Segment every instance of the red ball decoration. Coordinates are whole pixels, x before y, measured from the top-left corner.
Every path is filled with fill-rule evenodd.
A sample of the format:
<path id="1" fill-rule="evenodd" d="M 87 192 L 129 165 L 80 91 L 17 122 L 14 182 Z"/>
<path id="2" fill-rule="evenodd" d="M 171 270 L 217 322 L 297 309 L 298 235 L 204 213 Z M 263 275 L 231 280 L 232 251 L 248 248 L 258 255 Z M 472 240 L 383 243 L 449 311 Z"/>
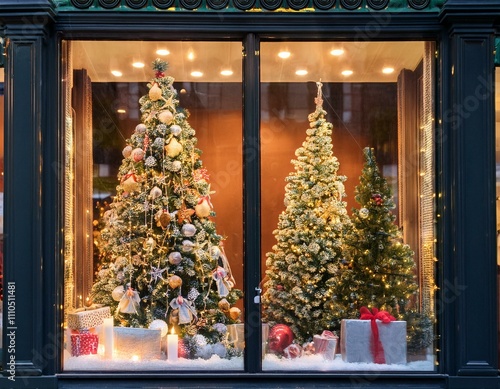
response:
<path id="1" fill-rule="evenodd" d="M 178 344 L 178 357 L 180 358 L 189 359 L 190 355 L 189 349 L 187 344 L 183 339 L 179 339 Z"/>
<path id="2" fill-rule="evenodd" d="M 164 75 L 164 72 L 160 71 L 157 71 L 155 74 L 156 79 L 157 78 L 160 78 L 164 77 L 165 73 Z"/>
<path id="3" fill-rule="evenodd" d="M 377 193 L 376 193 L 371 196 L 375 203 L 375 204 L 379 206 L 383 204 L 383 200 L 381 195 Z"/>
<path id="4" fill-rule="evenodd" d="M 278 291 L 282 291 L 284 289 L 282 285 L 277 285 L 276 288 Z"/>
<path id="5" fill-rule="evenodd" d="M 292 331 L 289 326 L 282 324 L 277 324 L 271 328 L 269 333 L 268 340 L 268 346 L 270 351 L 275 353 L 282 354 L 284 349 L 289 346 L 293 342 L 294 336 Z"/>

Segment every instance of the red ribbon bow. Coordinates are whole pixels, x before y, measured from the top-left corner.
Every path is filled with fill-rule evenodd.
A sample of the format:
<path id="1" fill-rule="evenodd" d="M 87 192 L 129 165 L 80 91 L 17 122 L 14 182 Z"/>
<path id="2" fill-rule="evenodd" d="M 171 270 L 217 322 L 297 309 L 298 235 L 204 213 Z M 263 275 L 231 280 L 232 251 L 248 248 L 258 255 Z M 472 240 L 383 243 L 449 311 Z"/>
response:
<path id="1" fill-rule="evenodd" d="M 380 311 L 376 308 L 372 308 L 372 311 L 365 307 L 361 307 L 360 312 L 361 316 L 360 317 L 361 320 L 371 320 L 372 339 L 371 344 L 371 349 L 375 364 L 376 363 L 381 364 L 385 364 L 385 358 L 383 346 L 380 340 L 378 328 L 376 320 L 382 321 L 382 323 L 386 324 L 396 320 L 395 318 L 386 311 Z"/>

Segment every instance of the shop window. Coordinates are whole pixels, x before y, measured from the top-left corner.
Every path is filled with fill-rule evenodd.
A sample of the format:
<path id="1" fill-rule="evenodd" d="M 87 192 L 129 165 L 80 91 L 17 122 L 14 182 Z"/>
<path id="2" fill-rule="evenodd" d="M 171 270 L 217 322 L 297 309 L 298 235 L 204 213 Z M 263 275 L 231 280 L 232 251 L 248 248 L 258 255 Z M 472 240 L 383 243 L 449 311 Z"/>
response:
<path id="1" fill-rule="evenodd" d="M 500 68 L 496 66 L 495 73 L 495 97 L 496 127 L 495 145 L 496 167 L 496 207 L 497 229 L 496 233 L 497 237 L 497 278 L 500 282 L 500 89 L 499 85 L 500 79 Z M 497 297 L 498 304 L 500 304 L 500 290 Z M 500 342 L 498 348 L 498 354 L 500 357 Z M 500 325 L 500 315 L 499 317 L 498 324 Z M 500 326 L 498 330 L 500 335 Z"/>
<path id="2" fill-rule="evenodd" d="M 2 359 L 2 324 L 4 292 L 4 287 L 3 254 L 3 203 L 4 181 L 4 73 L 3 68 L 0 68 L 0 368 L 3 364 Z"/>
<path id="3" fill-rule="evenodd" d="M 64 285 L 65 371 L 115 371 L 244 370 L 245 347 L 261 347 L 263 371 L 301 370 L 342 371 L 435 371 L 434 233 L 434 50 L 432 42 L 266 42 L 260 44 L 260 151 L 260 176 L 260 211 L 245 218 L 260 218 L 261 234 L 259 242 L 244 242 L 243 97 L 241 42 L 150 42 L 64 41 L 66 153 Z M 255 345 L 255 331 L 245 331 L 244 296 L 255 295 L 255 285 L 243 285 L 243 267 L 260 259 L 245 257 L 244 244 L 260 244 L 262 343 Z M 378 351 L 368 348 L 373 332 L 370 319 L 377 312 L 388 324 L 380 324 Z"/>

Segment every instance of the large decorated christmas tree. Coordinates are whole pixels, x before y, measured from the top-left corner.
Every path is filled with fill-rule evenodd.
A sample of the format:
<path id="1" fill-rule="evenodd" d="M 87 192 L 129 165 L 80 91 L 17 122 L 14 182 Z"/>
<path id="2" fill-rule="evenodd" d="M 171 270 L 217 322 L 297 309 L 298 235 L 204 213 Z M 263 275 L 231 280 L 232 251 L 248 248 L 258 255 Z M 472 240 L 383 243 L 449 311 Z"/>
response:
<path id="1" fill-rule="evenodd" d="M 408 320 L 409 350 L 427 347 L 432 341 L 432 324 L 430 318 L 424 314 L 419 314 L 416 308 L 418 287 L 416 282 L 414 253 L 408 244 L 403 243 L 401 231 L 395 222 L 396 217 L 393 211 L 395 205 L 391 189 L 386 180 L 381 174 L 372 148 L 363 149 L 365 161 L 359 183 L 355 191 L 355 199 L 360 208 L 353 208 L 351 219 L 353 227 L 345 238 L 346 260 L 335 283 L 334 310 L 340 319 L 359 318 L 359 309 L 364 306 L 388 311 L 399 320 Z"/>
<path id="2" fill-rule="evenodd" d="M 117 192 L 104 218 L 104 224 L 99 241 L 100 268 L 92 292 L 93 301 L 111 306 L 117 326 L 146 327 L 163 322 L 180 334 L 188 348 L 188 356 L 194 357 L 206 345 L 218 345 L 217 352 L 221 356 L 229 354 L 219 346 L 226 345 L 226 325 L 239 322 L 240 310 L 233 306 L 242 295 L 240 290 L 236 289 L 223 245 L 223 237 L 218 234 L 213 219 L 215 215 L 210 202 L 211 191 L 208 172 L 203 166 L 195 132 L 188 122 L 188 112 L 180 108 L 172 77 L 164 75 L 168 63 L 156 59 L 153 64 L 155 75 L 149 85 L 149 93 L 140 99 L 142 118 L 123 150 L 123 160 L 119 170 Z"/>
<path id="3" fill-rule="evenodd" d="M 297 158 L 291 161 L 295 169 L 286 179 L 285 196 L 286 210 L 280 214 L 277 229 L 273 232 L 277 242 L 267 256 L 267 279 L 262 301 L 263 307 L 263 320 L 271 325 L 284 324 L 290 328 L 298 342 L 311 340 L 314 335 L 333 326 L 334 313 L 331 306 L 336 280 L 339 276 L 339 268 L 343 258 L 343 237 L 350 224 L 344 200 L 345 192 L 343 183 L 346 178 L 338 174 L 339 163 L 332 150 L 332 124 L 325 119 L 326 112 L 323 108 L 321 83 L 318 83 L 318 94 L 315 100 L 316 110 L 308 116 L 310 126 L 305 142 L 294 152 Z"/>

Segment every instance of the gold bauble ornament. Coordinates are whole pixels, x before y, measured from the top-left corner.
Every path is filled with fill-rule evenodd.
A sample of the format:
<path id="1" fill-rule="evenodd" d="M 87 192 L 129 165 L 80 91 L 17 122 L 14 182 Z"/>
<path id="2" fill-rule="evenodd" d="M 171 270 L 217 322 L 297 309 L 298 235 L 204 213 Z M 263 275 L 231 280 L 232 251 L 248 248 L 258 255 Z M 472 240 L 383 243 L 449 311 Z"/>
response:
<path id="1" fill-rule="evenodd" d="M 166 110 L 159 113 L 158 116 L 159 121 L 163 123 L 168 125 L 173 121 L 174 117 L 172 113 L 168 110 Z"/>
<path id="2" fill-rule="evenodd" d="M 175 289 L 181 286 L 182 284 L 182 280 L 179 276 L 175 275 L 173 275 L 168 279 L 168 283 L 170 287 L 170 288 Z"/>
<path id="3" fill-rule="evenodd" d="M 230 304 L 226 299 L 222 299 L 218 302 L 218 306 L 221 311 L 225 313 L 229 312 L 230 308 Z"/>
<path id="4" fill-rule="evenodd" d="M 162 93 L 161 89 L 156 82 L 154 84 L 149 91 L 149 96 L 150 100 L 155 101 L 156 101 L 162 98 Z"/>
<path id="5" fill-rule="evenodd" d="M 182 145 L 178 142 L 176 138 L 172 138 L 170 142 L 165 147 L 167 154 L 170 158 L 174 158 L 180 154 L 183 149 Z"/>
<path id="6" fill-rule="evenodd" d="M 158 221 L 157 225 L 165 229 L 166 228 L 167 228 L 171 221 L 171 217 L 169 213 L 167 212 L 162 212 L 158 219 Z"/>
<path id="7" fill-rule="evenodd" d="M 239 319 L 241 314 L 241 310 L 240 309 L 236 307 L 231 307 L 229 311 L 229 315 L 231 319 L 235 320 Z"/>

